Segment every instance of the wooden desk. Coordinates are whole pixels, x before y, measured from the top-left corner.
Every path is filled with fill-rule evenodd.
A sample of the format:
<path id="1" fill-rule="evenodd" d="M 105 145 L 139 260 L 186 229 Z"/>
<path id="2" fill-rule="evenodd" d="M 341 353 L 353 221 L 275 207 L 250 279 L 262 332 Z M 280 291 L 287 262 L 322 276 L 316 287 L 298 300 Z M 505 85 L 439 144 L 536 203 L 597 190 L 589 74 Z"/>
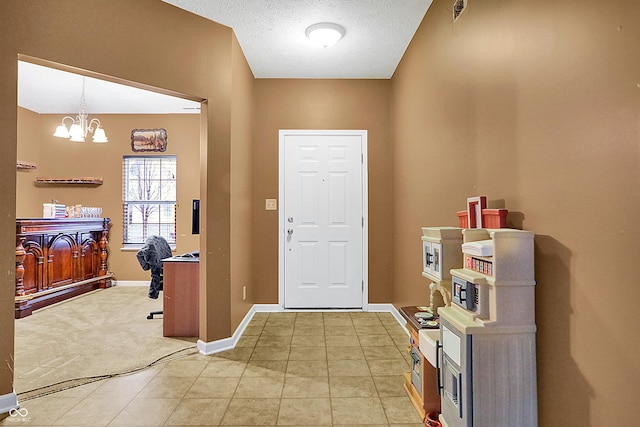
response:
<path id="1" fill-rule="evenodd" d="M 163 260 L 163 337 L 197 337 L 199 333 L 199 258 L 172 257 Z"/>

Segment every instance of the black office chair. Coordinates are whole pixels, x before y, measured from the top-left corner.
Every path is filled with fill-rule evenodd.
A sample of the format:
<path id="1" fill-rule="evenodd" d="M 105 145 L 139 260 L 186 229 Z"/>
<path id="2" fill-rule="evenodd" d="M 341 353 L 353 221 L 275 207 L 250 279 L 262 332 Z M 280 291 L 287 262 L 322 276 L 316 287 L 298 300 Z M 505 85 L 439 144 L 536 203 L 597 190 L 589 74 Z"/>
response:
<path id="1" fill-rule="evenodd" d="M 163 266 L 162 259 L 168 258 L 172 256 L 171 248 L 167 242 L 163 237 L 154 235 L 147 238 L 144 246 L 137 252 L 136 256 L 141 267 L 144 271 L 151 270 L 151 279 L 148 296 L 152 299 L 157 299 L 161 290 L 163 289 Z M 163 311 L 152 311 L 147 317 L 147 319 L 153 319 L 155 315 L 163 314 Z"/>

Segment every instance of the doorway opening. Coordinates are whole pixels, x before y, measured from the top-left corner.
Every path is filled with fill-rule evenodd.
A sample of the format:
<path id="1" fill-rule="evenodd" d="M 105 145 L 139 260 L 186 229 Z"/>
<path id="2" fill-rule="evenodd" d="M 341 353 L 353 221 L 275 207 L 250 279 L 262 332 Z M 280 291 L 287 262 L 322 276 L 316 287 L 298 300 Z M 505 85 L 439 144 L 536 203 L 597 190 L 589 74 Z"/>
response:
<path id="1" fill-rule="evenodd" d="M 135 256 L 135 249 L 122 250 L 122 163 L 124 154 L 133 155 L 132 134 L 134 129 L 167 128 L 167 153 L 178 151 L 178 181 L 186 178 L 186 170 L 193 170 L 194 177 L 182 187 L 178 182 L 178 198 L 184 202 L 176 207 L 177 217 L 183 220 L 177 231 L 177 251 L 190 251 L 200 246 L 200 236 L 191 233 L 191 199 L 200 199 L 200 170 L 189 165 L 200 164 L 201 124 L 201 105 L 207 102 L 203 99 L 170 91 L 24 55 L 18 55 L 18 120 L 17 157 L 32 168 L 16 170 L 16 217 L 43 217 L 43 204 L 53 199 L 65 205 L 101 206 L 103 216 L 112 218 L 109 234 L 109 269 L 115 273 L 119 289 L 129 284 L 142 285 L 142 304 L 159 303 L 146 297 L 150 279 L 148 273 L 141 270 Z M 32 338 L 18 336 L 18 331 L 26 329 L 16 327 L 15 354 L 17 379 L 19 370 L 31 372 L 47 385 L 55 379 L 44 370 L 54 371 L 59 363 L 59 374 L 74 377 L 73 363 L 87 364 L 80 355 L 84 353 L 95 355 L 105 353 L 117 358 L 128 358 L 114 347 L 114 337 L 73 336 L 87 346 L 75 357 L 62 357 L 55 354 L 56 349 L 65 347 L 53 344 L 34 358 L 25 358 L 26 342 L 44 340 L 47 329 L 37 331 Z M 83 80 L 86 94 L 86 113 L 100 118 L 109 140 L 103 144 L 94 144 L 89 136 L 85 143 L 56 138 L 52 135 L 63 116 L 78 114 Z M 35 185 L 37 176 L 79 177 L 97 175 L 105 178 L 98 184 L 69 184 Z M 54 318 L 68 323 L 69 330 L 90 332 L 93 327 L 112 319 L 98 308 L 91 312 L 84 313 L 88 323 L 76 325 L 63 315 Z M 120 339 L 118 344 L 143 354 L 148 351 L 142 343 Z M 145 307 L 139 310 L 139 317 L 145 322 L 149 310 Z M 25 391 L 21 384 L 15 384 L 17 393 Z M 14 320 L 26 325 L 29 318 Z M 62 308 L 68 304 L 65 300 L 55 307 Z M 104 345 L 103 351 L 94 349 L 96 345 Z M 188 344 L 180 340 L 176 344 L 182 347 Z M 49 314 L 35 310 L 34 315 Z M 132 278 L 128 272 L 135 272 L 138 276 Z M 74 313 L 80 315 L 84 309 L 77 309 Z M 48 309 L 54 322 L 53 310 Z M 43 385 L 30 383 L 27 387 Z M 180 160 L 185 164 L 181 171 Z"/>

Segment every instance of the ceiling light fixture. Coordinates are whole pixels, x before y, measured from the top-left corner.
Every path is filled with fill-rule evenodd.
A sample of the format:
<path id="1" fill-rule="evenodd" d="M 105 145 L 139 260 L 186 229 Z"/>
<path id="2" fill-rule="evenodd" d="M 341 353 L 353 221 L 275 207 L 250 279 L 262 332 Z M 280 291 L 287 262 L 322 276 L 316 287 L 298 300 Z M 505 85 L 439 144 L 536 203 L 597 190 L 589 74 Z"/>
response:
<path id="1" fill-rule="evenodd" d="M 99 119 L 95 118 L 88 120 L 88 116 L 85 111 L 86 107 L 85 90 L 85 79 L 83 76 L 82 91 L 80 102 L 80 110 L 75 119 L 70 116 L 66 116 L 62 119 L 61 123 L 56 129 L 53 136 L 62 138 L 66 138 L 73 142 L 85 142 L 88 133 L 93 133 L 92 141 L 95 143 L 107 143 L 108 139 L 103 128 L 101 126 Z M 69 128 L 64 124 L 66 119 L 71 120 L 71 124 Z"/>
<path id="2" fill-rule="evenodd" d="M 345 34 L 345 29 L 340 25 L 333 23 L 318 23 L 308 27 L 305 32 L 308 38 L 316 45 L 326 48 L 331 46 L 340 40 Z"/>

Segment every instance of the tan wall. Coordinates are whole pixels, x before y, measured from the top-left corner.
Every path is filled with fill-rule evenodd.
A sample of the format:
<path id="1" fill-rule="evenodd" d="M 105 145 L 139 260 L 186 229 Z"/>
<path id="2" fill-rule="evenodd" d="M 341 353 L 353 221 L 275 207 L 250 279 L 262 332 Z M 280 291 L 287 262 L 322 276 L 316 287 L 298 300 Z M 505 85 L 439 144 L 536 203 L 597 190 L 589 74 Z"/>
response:
<path id="1" fill-rule="evenodd" d="M 199 183 L 199 115 L 113 115 L 98 115 L 109 139 L 107 144 L 83 143 L 74 143 L 54 137 L 52 133 L 63 115 L 38 115 L 20 108 L 18 127 L 26 135 L 27 127 L 38 130 L 32 137 L 18 138 L 18 158 L 29 161 L 34 154 L 39 157 L 38 169 L 26 172 L 18 172 L 18 184 L 22 187 L 16 196 L 16 217 L 42 217 L 42 203 L 49 202 L 54 199 L 65 205 L 99 206 L 103 208 L 103 217 L 111 218 L 108 267 L 115 275 L 116 280 L 149 280 L 149 272 L 141 270 L 133 250 L 123 251 L 122 198 L 122 159 L 124 155 L 177 155 L 177 209 L 176 214 L 177 240 L 175 253 L 179 254 L 199 248 L 199 236 L 191 234 L 191 200 L 200 198 Z M 159 153 L 132 153 L 130 138 L 132 129 L 150 129 L 163 128 L 167 131 L 167 151 Z M 102 176 L 104 183 L 99 186 L 71 185 L 35 185 L 34 180 L 37 176 L 54 177 L 78 176 Z M 22 120 L 26 116 L 32 120 Z"/>
<path id="2" fill-rule="evenodd" d="M 426 282 L 420 277 L 421 261 L 418 246 L 421 226 L 456 225 L 455 211 L 464 209 L 466 197 L 482 194 L 511 211 L 509 224 L 535 232 L 537 345 L 540 426 L 636 425 L 637 380 L 640 369 L 637 304 L 640 299 L 638 249 L 640 206 L 639 192 L 640 100 L 639 2 L 629 1 L 471 1 L 457 23 L 451 23 L 451 0 L 435 0 L 393 77 L 395 226 L 394 261 L 395 304 L 404 305 L 426 297 Z"/>
<path id="3" fill-rule="evenodd" d="M 256 303 L 278 303 L 278 215 L 276 211 L 264 211 L 265 199 L 278 197 L 278 130 L 283 129 L 368 129 L 369 219 L 369 303 L 387 303 L 392 300 L 392 266 L 388 251 L 392 243 L 392 174 L 391 165 L 392 151 L 389 107 L 391 96 L 389 80 L 315 80 L 257 79 L 255 85 L 255 105 L 253 193 L 254 212 L 253 233 L 253 267 L 256 274 L 253 296 Z"/>
<path id="4" fill-rule="evenodd" d="M 252 168 L 253 106 L 252 101 L 254 80 L 253 75 L 245 59 L 237 39 L 233 37 L 232 56 L 234 71 L 232 82 L 232 96 L 233 100 L 231 126 L 231 257 L 231 320 L 233 330 L 237 327 L 253 304 L 252 292 L 253 286 L 253 274 L 251 253 L 252 235 Z M 243 301 L 243 289 L 246 285 L 246 299 Z"/>
<path id="5" fill-rule="evenodd" d="M 31 111 L 22 108 L 18 108 L 18 117 L 17 141 L 27 141 L 30 143 L 18 143 L 17 152 L 17 159 L 41 165 L 41 157 L 39 143 L 41 136 L 40 132 L 41 122 L 39 115 Z M 16 174 L 16 217 L 23 217 L 34 216 L 38 217 L 42 216 L 42 201 L 32 195 L 34 187 L 34 180 L 36 176 L 41 176 L 38 169 L 34 170 L 18 170 Z"/>
<path id="6" fill-rule="evenodd" d="M 231 336 L 229 284 L 230 276 L 230 124 L 231 118 L 232 30 L 156 0 L 95 0 L 83 2 L 81 8 L 75 0 L 8 0 L 0 3 L 0 27 L 3 41 L 0 45 L 0 71 L 3 77 L 0 83 L 0 145 L 3 155 L 0 159 L 0 217 L 5 218 L 0 223 L 0 270 L 4 271 L 0 297 L 0 396 L 12 392 L 13 342 L 13 315 L 16 181 L 15 164 L 17 148 L 17 60 L 19 54 L 43 59 L 206 100 L 209 105 L 201 122 L 201 165 L 200 190 L 203 201 L 203 231 L 200 240 L 204 273 L 201 277 L 201 309 L 200 338 L 207 342 Z"/>

